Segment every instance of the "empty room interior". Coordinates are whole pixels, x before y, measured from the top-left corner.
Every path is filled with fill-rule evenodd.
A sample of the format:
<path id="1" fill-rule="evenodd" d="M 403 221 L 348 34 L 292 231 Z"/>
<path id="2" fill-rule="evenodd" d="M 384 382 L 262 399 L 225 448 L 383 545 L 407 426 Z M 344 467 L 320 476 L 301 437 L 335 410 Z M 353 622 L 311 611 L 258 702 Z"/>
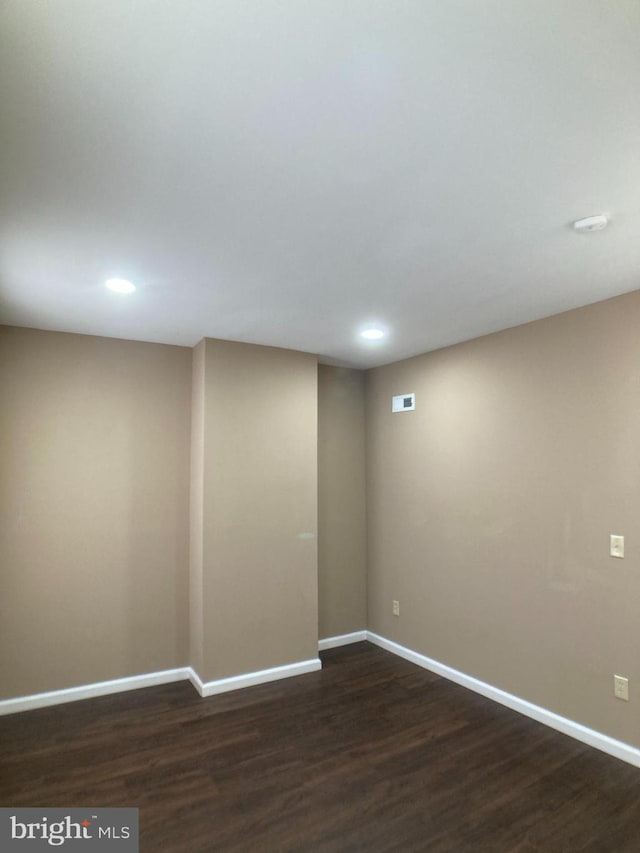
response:
<path id="1" fill-rule="evenodd" d="M 146 853 L 401 851 L 516 853 L 640 851 L 640 380 L 640 3 L 630 0 L 276 0 L 4 0 L 0 8 L 0 799 L 5 817 L 21 809 L 138 809 L 138 848 Z"/>

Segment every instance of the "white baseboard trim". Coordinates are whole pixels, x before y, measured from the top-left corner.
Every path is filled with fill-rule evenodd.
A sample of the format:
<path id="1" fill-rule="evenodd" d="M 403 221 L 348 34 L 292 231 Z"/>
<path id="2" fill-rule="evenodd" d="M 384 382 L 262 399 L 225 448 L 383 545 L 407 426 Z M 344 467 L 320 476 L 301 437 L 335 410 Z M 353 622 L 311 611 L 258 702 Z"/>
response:
<path id="1" fill-rule="evenodd" d="M 367 631 L 365 630 L 335 636 L 319 640 L 318 646 L 320 651 L 338 647 L 367 640 Z"/>
<path id="2" fill-rule="evenodd" d="M 188 680 L 190 680 L 193 687 L 194 687 L 201 697 L 203 696 L 204 684 L 200 678 L 197 672 L 190 666 L 187 671 L 188 671 Z"/>
<path id="3" fill-rule="evenodd" d="M 309 660 L 209 682 L 203 682 L 196 671 L 192 667 L 187 667 L 117 679 L 5 700 L 0 700 L 0 716 L 116 693 L 186 680 L 190 680 L 200 696 L 205 697 L 320 670 L 323 667 L 319 658 Z"/>
<path id="4" fill-rule="evenodd" d="M 376 634 L 368 631 L 367 638 L 370 642 L 415 664 L 463 686 L 490 699 L 589 745 L 635 766 L 640 768 L 640 749 L 620 741 L 509 693 Z"/>
<path id="5" fill-rule="evenodd" d="M 369 630 L 319 640 L 319 648 L 323 650 L 366 640 L 413 663 L 595 748 L 640 768 L 640 749 L 606 735 L 507 692 L 385 638 Z M 147 687 L 171 683 L 183 680 L 190 680 L 200 695 L 206 697 L 320 670 L 322 666 L 319 657 L 308 660 L 204 683 L 191 667 L 179 668 L 4 700 L 0 700 L 0 716 Z"/>
<path id="6" fill-rule="evenodd" d="M 91 698 L 147 687 L 171 683 L 187 679 L 189 675 L 188 667 L 168 670 L 101 682 L 0 701 L 0 715 L 5 715 Z"/>
<path id="7" fill-rule="evenodd" d="M 315 658 L 290 664 L 208 682 L 203 682 L 197 673 L 191 668 L 188 676 L 199 693 L 203 697 L 207 697 L 260 684 L 304 674 L 320 670 L 323 667 L 319 658 Z"/>

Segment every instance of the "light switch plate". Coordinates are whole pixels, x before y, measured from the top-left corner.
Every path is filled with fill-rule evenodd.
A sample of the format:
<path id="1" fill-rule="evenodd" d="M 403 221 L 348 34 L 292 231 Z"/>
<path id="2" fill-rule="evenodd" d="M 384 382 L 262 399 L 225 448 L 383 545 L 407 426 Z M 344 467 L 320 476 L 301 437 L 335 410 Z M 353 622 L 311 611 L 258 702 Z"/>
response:
<path id="1" fill-rule="evenodd" d="M 624 558 L 624 536 L 611 534 L 610 537 L 610 556 L 618 558 Z"/>

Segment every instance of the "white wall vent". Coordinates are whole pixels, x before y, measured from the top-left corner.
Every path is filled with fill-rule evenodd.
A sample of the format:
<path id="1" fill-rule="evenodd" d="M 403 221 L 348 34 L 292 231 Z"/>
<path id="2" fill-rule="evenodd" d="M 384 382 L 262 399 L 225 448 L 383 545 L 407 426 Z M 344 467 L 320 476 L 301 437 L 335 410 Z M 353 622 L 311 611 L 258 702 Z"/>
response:
<path id="1" fill-rule="evenodd" d="M 408 393 L 395 396 L 392 399 L 392 412 L 403 412 L 415 410 L 415 393 Z"/>

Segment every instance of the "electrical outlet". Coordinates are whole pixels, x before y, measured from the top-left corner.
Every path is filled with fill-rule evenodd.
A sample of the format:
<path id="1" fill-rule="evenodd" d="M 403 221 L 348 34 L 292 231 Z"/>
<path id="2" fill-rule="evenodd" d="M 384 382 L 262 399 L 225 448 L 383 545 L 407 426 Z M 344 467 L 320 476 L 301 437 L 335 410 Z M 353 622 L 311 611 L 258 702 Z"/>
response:
<path id="1" fill-rule="evenodd" d="M 393 605 L 393 615 L 399 617 L 400 613 L 400 608 L 399 601 L 395 600 L 394 599 L 392 603 Z"/>
<path id="2" fill-rule="evenodd" d="M 622 676 L 614 675 L 614 694 L 616 698 L 628 701 L 629 699 L 629 683 L 628 678 Z"/>

